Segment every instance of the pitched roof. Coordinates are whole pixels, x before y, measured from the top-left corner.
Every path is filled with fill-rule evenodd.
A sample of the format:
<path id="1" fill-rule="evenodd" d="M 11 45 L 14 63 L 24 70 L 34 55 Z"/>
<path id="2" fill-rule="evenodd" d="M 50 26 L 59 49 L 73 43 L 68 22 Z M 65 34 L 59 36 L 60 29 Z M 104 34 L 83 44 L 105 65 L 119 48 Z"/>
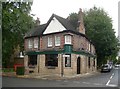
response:
<path id="1" fill-rule="evenodd" d="M 78 32 L 72 25 L 69 21 L 69 20 L 54 14 L 52 14 L 52 15 L 46 24 L 41 25 L 33 29 L 25 35 L 25 38 L 39 36 L 41 36 L 47 27 L 50 23 L 54 16 L 67 30 L 69 30 L 73 31 Z"/>
<path id="2" fill-rule="evenodd" d="M 54 16 L 55 17 L 56 17 L 61 24 L 68 30 L 71 30 L 76 31 L 76 30 L 73 26 L 68 19 L 63 18 L 57 15 L 53 14 Z"/>
<path id="3" fill-rule="evenodd" d="M 31 30 L 27 33 L 26 32 L 25 38 L 38 36 L 42 35 L 42 33 L 43 33 L 45 29 L 44 29 L 46 26 L 46 24 L 41 24 L 43 25 L 40 25 Z"/>
<path id="4" fill-rule="evenodd" d="M 65 32 L 69 31 L 76 34 L 80 35 L 86 38 L 93 44 L 89 38 L 84 34 L 81 33 L 76 30 L 70 22 L 69 20 L 54 14 L 52 14 L 52 15 L 46 24 L 43 24 L 33 29 L 25 35 L 25 38 L 36 37 L 42 36 L 43 34 L 43 33 L 53 18 L 54 17 L 68 30 L 61 31 L 64 32 Z M 50 33 L 48 34 L 52 34 L 54 33 Z M 59 32 L 55 32 L 58 33 L 59 33 Z M 46 35 L 47 35 L 47 34 L 46 33 Z M 60 32 L 60 33 L 61 33 L 61 32 Z"/>

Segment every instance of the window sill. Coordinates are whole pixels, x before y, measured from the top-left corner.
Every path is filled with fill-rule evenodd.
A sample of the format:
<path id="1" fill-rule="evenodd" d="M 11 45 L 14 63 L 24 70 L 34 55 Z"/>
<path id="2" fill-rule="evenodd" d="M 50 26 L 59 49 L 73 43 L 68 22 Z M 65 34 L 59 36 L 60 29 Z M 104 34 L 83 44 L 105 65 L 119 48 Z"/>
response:
<path id="1" fill-rule="evenodd" d="M 60 45 L 55 45 L 55 47 L 60 47 Z"/>
<path id="2" fill-rule="evenodd" d="M 39 49 L 37 48 L 33 47 L 35 48 L 33 49 Z"/>
<path id="3" fill-rule="evenodd" d="M 74 69 L 71 67 L 63 67 L 66 69 Z"/>
<path id="4" fill-rule="evenodd" d="M 52 48 L 52 46 L 47 46 L 48 48 Z"/>
<path id="5" fill-rule="evenodd" d="M 29 48 L 27 49 L 32 49 L 32 46 L 31 48 L 27 47 Z"/>
<path id="6" fill-rule="evenodd" d="M 71 66 L 64 66 L 67 68 L 71 68 Z"/>
<path id="7" fill-rule="evenodd" d="M 33 65 L 30 65 L 27 67 L 32 68 L 33 68 L 33 69 L 37 66 Z"/>
<path id="8" fill-rule="evenodd" d="M 66 45 L 72 45 L 72 43 L 63 43 Z"/>

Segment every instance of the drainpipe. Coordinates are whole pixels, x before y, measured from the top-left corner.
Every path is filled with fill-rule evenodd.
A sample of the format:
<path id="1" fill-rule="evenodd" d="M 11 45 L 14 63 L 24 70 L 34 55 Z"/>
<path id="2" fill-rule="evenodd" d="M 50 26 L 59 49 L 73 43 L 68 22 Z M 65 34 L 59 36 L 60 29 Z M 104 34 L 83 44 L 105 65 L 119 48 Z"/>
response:
<path id="1" fill-rule="evenodd" d="M 39 69 L 40 59 L 40 55 L 37 55 L 38 60 L 37 58 L 38 70 L 38 74 L 40 72 Z M 40 35 L 38 38 L 38 52 L 40 49 Z"/>
<path id="2" fill-rule="evenodd" d="M 61 64 L 61 76 L 63 77 L 64 72 L 63 69 L 63 54 L 60 55 L 62 55 Z"/>

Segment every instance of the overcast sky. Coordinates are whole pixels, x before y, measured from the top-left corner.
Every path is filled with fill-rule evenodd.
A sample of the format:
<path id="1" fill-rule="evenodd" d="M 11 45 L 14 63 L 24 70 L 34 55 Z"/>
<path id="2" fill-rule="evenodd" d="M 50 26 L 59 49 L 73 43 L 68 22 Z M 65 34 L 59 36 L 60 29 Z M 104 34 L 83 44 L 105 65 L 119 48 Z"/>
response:
<path id="1" fill-rule="evenodd" d="M 43 24 L 46 23 L 49 19 L 50 17 L 53 13 L 58 15 L 64 18 L 66 18 L 70 13 L 74 12 L 78 12 L 80 7 L 81 8 L 84 10 L 87 10 L 95 6 L 98 7 L 103 8 L 109 15 L 112 18 L 113 22 L 113 30 L 114 28 L 116 32 L 116 36 L 118 36 L 118 4 L 119 0 L 33 0 L 33 2 L 31 14 L 35 14 L 36 16 L 33 17 L 36 19 L 36 17 L 39 17 L 42 25 Z"/>

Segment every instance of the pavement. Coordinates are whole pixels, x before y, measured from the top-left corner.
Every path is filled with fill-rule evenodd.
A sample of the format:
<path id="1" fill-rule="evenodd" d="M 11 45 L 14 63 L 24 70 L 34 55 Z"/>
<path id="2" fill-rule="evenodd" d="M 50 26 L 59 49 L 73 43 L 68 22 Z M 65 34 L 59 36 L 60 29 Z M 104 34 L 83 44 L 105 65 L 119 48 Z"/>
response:
<path id="1" fill-rule="evenodd" d="M 77 78 L 75 79 L 82 77 L 87 77 L 101 73 L 97 71 L 97 72 L 88 73 L 84 74 L 81 74 L 73 76 L 65 76 L 61 77 L 58 75 L 43 75 L 45 76 L 36 75 L 30 74 L 32 75 L 16 75 L 16 72 L 6 72 L 2 73 L 1 72 L 2 76 L 11 77 L 24 78 L 33 78 L 37 79 L 50 80 L 57 80 L 66 79 L 70 79 Z"/>

